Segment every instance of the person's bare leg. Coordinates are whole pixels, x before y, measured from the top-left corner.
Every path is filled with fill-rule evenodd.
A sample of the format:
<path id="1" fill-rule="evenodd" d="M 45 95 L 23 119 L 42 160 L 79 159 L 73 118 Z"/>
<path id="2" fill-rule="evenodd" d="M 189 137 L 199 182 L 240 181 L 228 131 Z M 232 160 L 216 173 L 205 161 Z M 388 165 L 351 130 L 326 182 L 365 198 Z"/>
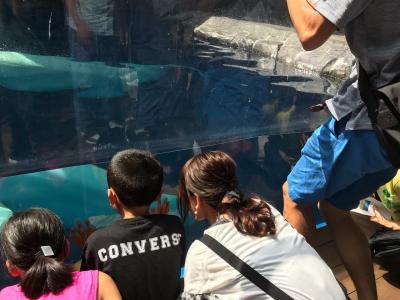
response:
<path id="1" fill-rule="evenodd" d="M 299 205 L 293 201 L 290 197 L 288 193 L 288 184 L 289 183 L 285 182 L 282 188 L 284 205 L 283 211 L 283 215 L 288 222 L 301 234 L 305 237 L 307 241 L 312 245 L 316 231 L 316 226 L 314 218 L 312 209 L 312 205 Z"/>
<path id="2" fill-rule="evenodd" d="M 326 221 L 335 241 L 339 254 L 350 276 L 354 283 L 357 290 L 358 299 L 367 300 L 377 300 L 377 295 L 375 279 L 371 257 L 368 242 L 365 236 L 352 219 L 350 212 L 341 210 L 335 207 L 327 201 L 319 201 L 319 208 Z"/>

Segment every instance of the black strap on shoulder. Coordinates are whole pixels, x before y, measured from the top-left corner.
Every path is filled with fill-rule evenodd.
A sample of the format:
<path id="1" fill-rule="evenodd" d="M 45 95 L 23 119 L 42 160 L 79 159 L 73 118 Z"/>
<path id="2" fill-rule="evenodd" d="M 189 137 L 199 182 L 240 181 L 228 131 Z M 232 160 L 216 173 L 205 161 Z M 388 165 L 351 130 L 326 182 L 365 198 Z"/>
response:
<path id="1" fill-rule="evenodd" d="M 379 141 L 380 142 L 393 165 L 399 165 L 400 163 L 398 152 L 399 139 L 398 135 L 399 133 L 398 129 L 400 122 L 400 111 L 395 106 L 386 94 L 379 90 L 372 89 L 370 81 L 366 72 L 361 63 L 358 63 L 359 71 L 358 81 L 360 94 L 363 101 L 367 105 L 368 114 Z M 395 128 L 383 128 L 378 120 L 380 100 L 382 100 L 391 113 L 397 120 L 398 123 Z M 390 85 L 396 83 L 394 80 Z M 393 133 L 388 134 L 389 130 Z"/>
<path id="2" fill-rule="evenodd" d="M 216 240 L 208 235 L 206 234 L 199 240 L 207 246 L 230 265 L 242 274 L 246 278 L 257 286 L 267 294 L 277 300 L 293 300 L 293 299 L 263 276 L 229 250 Z"/>
<path id="3" fill-rule="evenodd" d="M 367 106 L 368 114 L 371 120 L 372 124 L 376 124 L 377 120 L 377 116 L 379 111 L 379 103 L 376 98 L 382 99 L 385 103 L 387 107 L 395 118 L 400 122 L 400 114 L 399 110 L 395 107 L 389 98 L 383 93 L 375 89 L 372 89 L 370 81 L 367 73 L 361 64 L 362 63 L 358 63 L 359 69 L 358 68 L 359 73 L 358 79 L 359 91 L 362 99 Z M 391 85 L 392 84 L 398 81 L 392 81 Z"/>
<path id="4" fill-rule="evenodd" d="M 372 124 L 376 124 L 378 112 L 378 104 L 374 96 L 374 93 L 371 87 L 371 84 L 367 74 L 361 63 L 358 63 L 358 85 L 361 98 L 366 105 L 367 106 L 368 114 L 372 123 Z"/>

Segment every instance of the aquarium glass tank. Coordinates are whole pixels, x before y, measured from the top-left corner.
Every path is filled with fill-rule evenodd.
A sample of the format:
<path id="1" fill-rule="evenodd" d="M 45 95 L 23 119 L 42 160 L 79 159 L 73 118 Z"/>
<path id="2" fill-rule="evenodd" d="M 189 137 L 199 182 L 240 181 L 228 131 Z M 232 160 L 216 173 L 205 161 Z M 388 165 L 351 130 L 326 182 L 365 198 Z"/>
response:
<path id="1" fill-rule="evenodd" d="M 224 150 L 237 161 L 242 191 L 260 194 L 278 208 L 282 207 L 281 187 L 300 154 L 300 150 L 312 130 L 327 118 L 326 112 L 311 113 L 310 108 L 329 98 L 345 76 L 350 64 L 347 58 L 325 50 L 310 57 L 302 50 L 288 17 L 285 1 L 259 0 L 202 0 L 196 1 L 186 0 L 0 0 L 0 213 L 0 221 L 4 221 L 12 212 L 32 207 L 47 207 L 60 215 L 68 233 L 77 220 L 90 219 L 96 227 L 106 226 L 116 218 L 107 201 L 106 166 L 116 151 L 130 148 L 147 149 L 154 153 L 163 165 L 165 173 L 164 193 L 171 201 L 170 213 L 177 214 L 175 197 L 179 171 L 184 162 L 194 154 L 212 150 Z M 200 235 L 205 226 L 186 219 L 187 244 Z M 4 275 L 0 280 L 2 286 L 10 280 Z M 76 248 L 72 259 L 80 259 Z M 317 61 L 318 65 L 312 65 L 309 61 Z"/>

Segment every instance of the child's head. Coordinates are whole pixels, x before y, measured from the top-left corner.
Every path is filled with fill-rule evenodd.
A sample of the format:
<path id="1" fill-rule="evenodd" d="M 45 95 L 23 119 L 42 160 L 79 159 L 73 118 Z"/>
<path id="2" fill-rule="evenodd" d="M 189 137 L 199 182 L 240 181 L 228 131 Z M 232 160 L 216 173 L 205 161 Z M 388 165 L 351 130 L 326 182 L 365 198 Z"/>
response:
<path id="1" fill-rule="evenodd" d="M 128 210 L 135 207 L 148 206 L 160 195 L 163 181 L 163 170 L 160 164 L 150 152 L 146 151 L 132 149 L 119 152 L 112 159 L 108 167 L 107 174 L 108 187 L 117 196 L 120 203 Z"/>
<path id="2" fill-rule="evenodd" d="M 1 246 L 6 262 L 7 268 L 12 276 L 21 278 L 21 288 L 27 298 L 34 299 L 50 292 L 56 294 L 60 292 L 72 283 L 72 276 L 71 269 L 61 261 L 68 255 L 68 243 L 64 235 L 64 229 L 61 220 L 53 213 L 46 209 L 40 208 L 34 208 L 22 212 L 16 213 L 4 224 L 1 233 Z"/>
<path id="3" fill-rule="evenodd" d="M 228 216 L 233 222 L 238 231 L 244 234 L 258 237 L 274 234 L 276 230 L 273 215 L 271 209 L 263 199 L 255 195 L 251 195 L 246 197 L 239 191 L 239 182 L 237 174 L 237 167 L 235 161 L 227 154 L 221 151 L 210 151 L 212 152 L 197 154 L 185 163 L 181 170 L 178 193 L 179 202 L 178 207 L 183 217 L 187 214 L 188 211 L 192 212 L 196 220 L 206 219 L 208 215 L 220 216 L 224 215 Z"/>

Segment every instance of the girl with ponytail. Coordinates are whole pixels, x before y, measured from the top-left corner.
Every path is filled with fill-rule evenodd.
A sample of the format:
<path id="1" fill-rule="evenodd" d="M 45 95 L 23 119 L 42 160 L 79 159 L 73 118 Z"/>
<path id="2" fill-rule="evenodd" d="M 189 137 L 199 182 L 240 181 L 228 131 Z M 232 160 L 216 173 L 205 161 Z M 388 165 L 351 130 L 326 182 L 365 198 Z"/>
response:
<path id="1" fill-rule="evenodd" d="M 330 269 L 301 235 L 286 222 L 278 211 L 257 195 L 244 196 L 240 191 L 235 161 L 228 155 L 220 150 L 196 155 L 187 162 L 181 170 L 178 192 L 179 210 L 184 218 L 189 211 L 197 221 L 206 219 L 211 226 L 205 232 L 224 246 L 287 294 L 294 299 L 345 299 L 343 292 Z M 196 240 L 189 249 L 185 264 L 185 287 L 180 299 L 273 299 L 243 276 L 203 243 Z"/>
<path id="2" fill-rule="evenodd" d="M 46 209 L 36 208 L 14 214 L 3 226 L 0 238 L 3 255 L 6 262 L 6 266 L 11 276 L 20 278 L 20 284 L 3 289 L 0 293 L 0 299 L 9 300 L 42 299 L 53 300 L 64 299 L 73 300 L 77 299 L 98 300 L 122 300 L 114 281 L 107 274 L 97 271 L 73 272 L 70 266 L 62 262 L 69 254 L 69 244 L 64 235 L 64 229 L 61 220 L 53 213 Z"/>

